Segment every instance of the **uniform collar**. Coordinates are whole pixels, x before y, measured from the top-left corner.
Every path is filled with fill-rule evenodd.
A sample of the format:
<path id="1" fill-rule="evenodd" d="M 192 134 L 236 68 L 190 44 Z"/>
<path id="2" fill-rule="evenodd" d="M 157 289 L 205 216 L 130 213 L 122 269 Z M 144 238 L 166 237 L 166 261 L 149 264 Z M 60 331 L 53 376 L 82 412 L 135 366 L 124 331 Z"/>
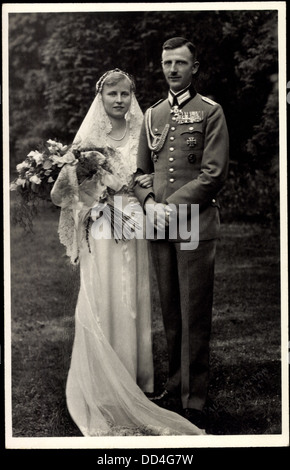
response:
<path id="1" fill-rule="evenodd" d="M 171 107 L 177 105 L 180 109 L 196 95 L 196 91 L 191 83 L 190 85 L 183 90 L 182 90 L 177 93 L 175 93 L 171 90 L 169 90 L 168 97 L 169 102 Z"/>

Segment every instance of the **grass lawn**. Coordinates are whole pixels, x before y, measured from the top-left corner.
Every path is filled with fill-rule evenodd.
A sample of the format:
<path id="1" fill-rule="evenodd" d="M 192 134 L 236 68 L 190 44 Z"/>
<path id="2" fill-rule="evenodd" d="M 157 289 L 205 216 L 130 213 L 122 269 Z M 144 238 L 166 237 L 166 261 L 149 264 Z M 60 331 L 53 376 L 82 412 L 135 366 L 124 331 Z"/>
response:
<path id="1" fill-rule="evenodd" d="M 255 434 L 281 434 L 281 375 L 280 286 L 279 235 L 269 228 L 254 224 L 223 224 L 217 255 L 215 291 L 211 349 L 211 376 L 209 402 L 210 430 L 212 434 L 228 435 Z M 79 286 L 79 271 L 70 265 L 57 235 L 58 211 L 44 203 L 34 224 L 34 234 L 26 233 L 18 226 L 11 225 L 11 313 L 12 343 L 12 412 L 14 437 L 50 437 L 81 436 L 66 410 L 65 395 L 65 385 L 70 359 L 74 329 L 74 312 Z M 153 322 L 156 381 L 156 388 L 160 387 L 166 376 L 166 350 L 158 299 L 154 297 Z"/>

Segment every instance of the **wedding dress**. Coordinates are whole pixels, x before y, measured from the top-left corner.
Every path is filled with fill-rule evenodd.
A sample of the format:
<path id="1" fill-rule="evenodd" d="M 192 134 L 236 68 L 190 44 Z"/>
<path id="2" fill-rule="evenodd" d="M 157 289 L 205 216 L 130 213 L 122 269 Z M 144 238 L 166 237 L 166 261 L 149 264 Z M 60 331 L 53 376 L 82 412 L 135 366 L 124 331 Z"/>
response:
<path id="1" fill-rule="evenodd" d="M 80 287 L 75 314 L 75 334 L 70 367 L 67 380 L 66 393 L 67 404 L 70 415 L 84 436 L 159 435 L 199 435 L 205 433 L 180 415 L 159 407 L 147 398 L 144 392 L 153 392 L 153 368 L 151 326 L 151 306 L 149 280 L 148 242 L 144 239 L 117 242 L 113 239 L 95 239 L 91 230 L 89 236 L 89 246 L 84 236 L 80 237 L 82 210 L 73 210 L 63 207 L 59 227 L 61 241 L 67 245 L 67 253 L 73 262 L 77 259 L 80 264 Z M 122 165 L 117 171 L 121 178 L 131 174 L 136 170 L 135 164 L 136 146 L 138 134 L 131 130 L 129 142 L 125 148 L 119 148 L 122 159 Z M 141 112 L 133 95 L 134 113 L 130 123 L 140 121 Z M 85 126 L 86 136 L 96 135 L 96 129 L 92 130 L 88 123 L 92 123 L 92 115 Z M 52 199 L 60 206 L 57 182 L 52 193 Z M 97 106 L 99 117 L 102 106 L 98 94 L 92 106 Z M 130 194 L 123 192 L 122 201 L 124 205 L 132 201 Z M 76 138 L 84 139 L 82 126 Z"/>

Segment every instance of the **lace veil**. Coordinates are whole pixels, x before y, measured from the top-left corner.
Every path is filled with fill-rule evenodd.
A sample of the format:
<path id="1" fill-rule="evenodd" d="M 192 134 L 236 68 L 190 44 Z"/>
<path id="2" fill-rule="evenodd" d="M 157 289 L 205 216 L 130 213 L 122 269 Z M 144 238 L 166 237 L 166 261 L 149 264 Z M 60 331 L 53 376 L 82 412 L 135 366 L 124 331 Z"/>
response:
<path id="1" fill-rule="evenodd" d="M 97 93 L 95 98 L 90 107 L 88 112 L 81 125 L 74 139 L 74 143 L 79 145 L 84 148 L 109 146 L 107 137 L 112 128 L 110 120 L 104 108 L 102 98 L 102 91 L 103 85 L 109 75 L 115 72 L 118 72 L 124 75 L 131 82 L 132 94 L 130 109 L 128 111 L 125 117 L 128 125 L 130 140 L 130 153 L 126 159 L 126 163 L 133 174 L 136 170 L 136 156 L 140 130 L 143 119 L 143 114 L 137 101 L 134 91 L 135 87 L 133 79 L 126 73 L 118 69 L 114 69 L 105 73 L 96 84 L 96 89 Z"/>
<path id="2" fill-rule="evenodd" d="M 96 85 L 96 95 L 73 141 L 73 145 L 75 145 L 81 150 L 106 147 L 110 145 L 108 141 L 108 135 L 112 128 L 111 122 L 105 110 L 102 99 L 102 91 L 103 85 L 108 76 L 115 72 L 122 74 L 130 81 L 132 93 L 130 107 L 125 117 L 129 134 L 129 151 L 125 159 L 116 148 L 116 172 L 128 185 L 133 174 L 136 170 L 136 159 L 140 130 L 143 119 L 143 114 L 137 101 L 135 94 L 135 86 L 134 81 L 131 76 L 119 69 L 115 69 L 107 72 L 100 78 Z M 78 264 L 78 249 L 80 241 L 80 234 L 78 233 L 79 215 L 76 211 L 78 207 L 76 203 L 77 197 L 77 183 L 74 167 L 68 168 L 64 167 L 60 173 L 58 178 L 51 193 L 52 202 L 61 207 L 61 211 L 58 230 L 60 241 L 66 248 L 66 252 L 70 259 L 72 264 Z M 60 201 L 58 188 L 64 180 L 73 190 L 74 198 L 73 205 Z"/>

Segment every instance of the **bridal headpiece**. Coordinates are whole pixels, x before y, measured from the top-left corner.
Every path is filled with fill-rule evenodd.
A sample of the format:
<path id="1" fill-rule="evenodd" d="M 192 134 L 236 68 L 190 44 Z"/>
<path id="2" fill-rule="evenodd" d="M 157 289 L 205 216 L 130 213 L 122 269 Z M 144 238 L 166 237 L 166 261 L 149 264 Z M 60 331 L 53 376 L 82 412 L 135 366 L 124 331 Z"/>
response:
<path id="1" fill-rule="evenodd" d="M 124 75 L 130 82 L 131 86 L 131 90 L 135 93 L 136 88 L 134 79 L 131 75 L 126 72 L 125 72 L 118 68 L 115 68 L 104 73 L 97 82 L 96 87 L 96 93 L 101 93 L 103 86 L 104 83 L 108 77 L 114 73 L 118 73 Z"/>

